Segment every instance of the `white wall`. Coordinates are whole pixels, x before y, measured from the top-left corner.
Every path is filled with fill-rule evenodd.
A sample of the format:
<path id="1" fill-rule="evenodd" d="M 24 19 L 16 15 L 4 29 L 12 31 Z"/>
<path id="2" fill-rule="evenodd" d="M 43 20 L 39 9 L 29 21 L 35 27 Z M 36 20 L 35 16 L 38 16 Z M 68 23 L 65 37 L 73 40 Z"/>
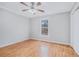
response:
<path id="1" fill-rule="evenodd" d="M 54 15 L 44 16 L 45 17 L 40 17 L 29 19 L 24 17 L 10 12 L 6 10 L 0 8 L 0 47 L 6 46 L 6 45 L 18 42 L 19 41 L 27 40 L 29 37 L 42 40 L 43 38 L 43 40 L 47 40 L 52 42 L 52 41 L 64 43 L 69 43 L 70 41 L 69 25 L 70 19 L 69 13 L 62 13 Z M 41 26 L 41 20 L 43 19 L 48 19 L 48 26 L 49 26 L 48 30 L 49 30 L 48 36 L 41 35 L 41 28 L 40 30 Z"/>
<path id="2" fill-rule="evenodd" d="M 52 41 L 64 43 L 69 44 L 70 42 L 70 14 L 68 13 L 58 13 L 60 14 L 51 15 L 43 17 L 32 18 L 32 22 L 31 20 L 32 24 L 31 25 L 32 29 L 32 33 L 31 38 L 35 38 L 41 40 L 45 40 L 46 39 L 47 40 L 48 38 L 48 42 L 49 41 L 53 42 Z M 49 30 L 48 36 L 45 36 L 41 35 L 41 28 L 40 30 L 41 26 L 40 23 L 41 25 L 41 20 L 43 20 L 44 19 L 48 19 L 48 27 L 49 25 L 48 32 Z"/>
<path id="3" fill-rule="evenodd" d="M 79 5 L 79 3 L 77 3 L 74 7 L 72 11 L 71 12 L 71 44 L 75 51 L 79 54 L 79 8 L 77 11 L 76 9 Z M 75 12 L 75 10 L 76 10 L 76 11 Z"/>
<path id="4" fill-rule="evenodd" d="M 6 45 L 18 42 L 18 41 L 22 41 L 26 39 L 26 41 L 29 37 L 29 19 L 24 17 L 10 12 L 4 9 L 1 9 L 0 7 L 0 47 L 6 46 Z"/>

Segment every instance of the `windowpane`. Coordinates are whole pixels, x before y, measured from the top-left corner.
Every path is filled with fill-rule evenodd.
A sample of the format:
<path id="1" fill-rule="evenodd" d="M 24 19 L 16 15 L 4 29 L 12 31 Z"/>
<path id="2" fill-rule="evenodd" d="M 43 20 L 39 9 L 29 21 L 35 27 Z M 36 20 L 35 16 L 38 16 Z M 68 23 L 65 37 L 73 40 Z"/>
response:
<path id="1" fill-rule="evenodd" d="M 41 34 L 46 35 L 48 35 L 48 20 L 42 20 L 41 23 Z"/>

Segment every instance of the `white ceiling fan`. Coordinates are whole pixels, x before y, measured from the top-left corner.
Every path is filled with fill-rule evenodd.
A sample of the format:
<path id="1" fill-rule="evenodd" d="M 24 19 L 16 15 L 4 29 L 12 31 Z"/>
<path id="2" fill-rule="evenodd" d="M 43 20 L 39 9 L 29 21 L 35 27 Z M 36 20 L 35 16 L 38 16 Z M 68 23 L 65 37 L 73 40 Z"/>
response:
<path id="1" fill-rule="evenodd" d="M 40 2 L 30 2 L 30 5 L 25 3 L 26 2 L 20 2 L 21 4 L 27 7 L 30 7 L 28 9 L 24 9 L 22 10 L 23 12 L 27 11 L 31 11 L 32 14 L 36 14 L 35 11 L 42 12 L 42 13 L 46 12 L 42 9 L 35 8 L 41 6 L 43 4 Z"/>

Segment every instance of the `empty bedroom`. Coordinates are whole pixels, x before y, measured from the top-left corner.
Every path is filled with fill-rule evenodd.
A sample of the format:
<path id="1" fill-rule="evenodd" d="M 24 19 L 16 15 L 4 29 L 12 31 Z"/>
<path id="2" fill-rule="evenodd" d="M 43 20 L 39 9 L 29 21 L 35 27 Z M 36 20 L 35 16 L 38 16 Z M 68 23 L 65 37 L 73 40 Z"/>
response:
<path id="1" fill-rule="evenodd" d="M 79 24 L 79 2 L 0 2 L 0 57 L 78 57 L 79 55 Z"/>

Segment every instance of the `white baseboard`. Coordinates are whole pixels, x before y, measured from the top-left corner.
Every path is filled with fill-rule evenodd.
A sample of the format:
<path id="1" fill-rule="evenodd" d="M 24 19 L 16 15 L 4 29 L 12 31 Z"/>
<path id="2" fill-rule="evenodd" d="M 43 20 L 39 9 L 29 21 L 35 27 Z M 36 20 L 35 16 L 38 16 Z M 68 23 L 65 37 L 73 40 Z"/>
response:
<path id="1" fill-rule="evenodd" d="M 47 39 L 42 39 L 30 38 L 31 39 L 36 40 L 48 42 L 54 43 L 67 45 L 71 46 L 78 55 L 79 55 L 79 53 L 74 49 L 73 45 L 72 45 L 68 43 L 59 42 L 55 41 L 50 41 Z M 28 39 L 24 38 L 26 39 L 23 39 L 19 41 L 8 43 L 9 44 L 0 45 L 0 48 L 8 46 L 14 44 L 27 40 L 29 40 L 29 37 Z"/>
<path id="2" fill-rule="evenodd" d="M 42 39 L 30 38 L 30 39 L 43 41 L 47 42 L 56 43 L 60 44 L 69 45 L 72 47 L 73 47 L 71 44 L 67 43 L 60 42 L 54 41 L 50 41 L 47 39 Z M 24 40 L 29 40 L 29 37 L 28 39 L 24 38 L 24 39 L 14 42 L 9 43 L 2 45 L 0 45 L 0 48 L 5 47 L 9 45 L 15 44 L 19 42 L 26 41 Z"/>
<path id="3" fill-rule="evenodd" d="M 71 46 L 71 44 L 67 43 L 60 42 L 54 41 L 50 41 L 47 39 L 40 39 L 32 38 L 30 39 L 37 40 L 48 42 L 55 43 L 67 45 Z"/>
<path id="4" fill-rule="evenodd" d="M 79 53 L 72 44 L 70 45 L 78 56 L 79 56 Z"/>
<path id="5" fill-rule="evenodd" d="M 67 45 L 73 48 L 73 49 L 76 53 L 78 56 L 79 54 L 78 52 L 71 43 L 70 44 L 68 43 L 59 42 L 55 41 L 50 41 L 47 39 L 43 40 L 45 39 L 40 39 L 32 38 L 30 39 L 36 40 L 48 42 L 54 43 Z"/>
<path id="6" fill-rule="evenodd" d="M 14 42 L 3 44 L 5 45 L 0 45 L 0 49 L 1 48 L 14 44 L 27 40 L 30 40 L 25 38 L 24 39 Z"/>

